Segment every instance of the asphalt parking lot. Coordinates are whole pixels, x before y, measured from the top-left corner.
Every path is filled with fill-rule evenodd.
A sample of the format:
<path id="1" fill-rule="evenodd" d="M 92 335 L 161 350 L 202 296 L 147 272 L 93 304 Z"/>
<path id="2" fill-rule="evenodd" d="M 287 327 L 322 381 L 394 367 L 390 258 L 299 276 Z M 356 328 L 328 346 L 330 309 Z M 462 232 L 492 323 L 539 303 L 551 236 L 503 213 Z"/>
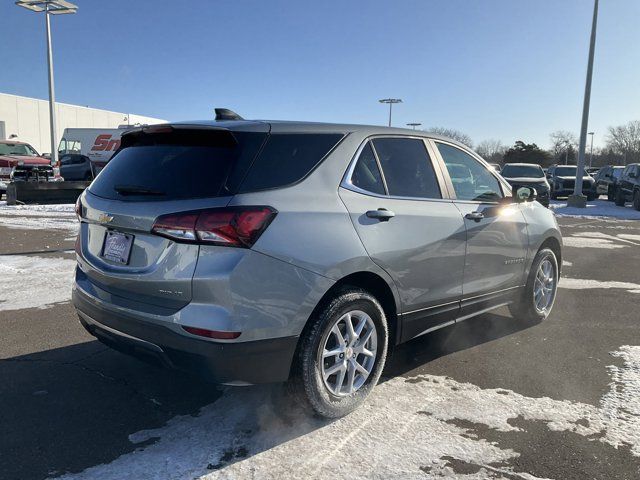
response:
<path id="1" fill-rule="evenodd" d="M 310 417 L 284 395 L 281 385 L 235 388 L 211 386 L 183 374 L 157 369 L 104 347 L 82 330 L 68 301 L 73 260 L 73 212 L 69 210 L 26 210 L 16 213 L 0 210 L 0 327 L 0 479 L 82 478 L 118 479 L 127 478 L 321 478 L 326 476 L 360 478 L 640 479 L 640 221 L 590 217 L 559 217 L 564 239 L 563 277 L 552 316 L 540 325 L 521 326 L 501 309 L 400 346 L 388 363 L 383 380 L 365 406 L 346 418 L 331 422 Z"/>

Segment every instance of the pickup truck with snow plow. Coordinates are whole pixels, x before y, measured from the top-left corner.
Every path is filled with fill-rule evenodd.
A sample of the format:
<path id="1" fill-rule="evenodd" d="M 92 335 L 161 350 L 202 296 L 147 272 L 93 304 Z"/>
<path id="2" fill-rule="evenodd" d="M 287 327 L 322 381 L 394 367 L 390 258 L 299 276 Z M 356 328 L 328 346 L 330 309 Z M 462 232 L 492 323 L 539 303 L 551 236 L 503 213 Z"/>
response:
<path id="1" fill-rule="evenodd" d="M 52 166 L 49 159 L 39 154 L 32 146 L 27 143 L 10 140 L 2 140 L 0 143 L 0 195 L 6 194 L 8 184 L 12 181 L 42 182 L 63 181 L 59 174 L 59 169 Z"/>

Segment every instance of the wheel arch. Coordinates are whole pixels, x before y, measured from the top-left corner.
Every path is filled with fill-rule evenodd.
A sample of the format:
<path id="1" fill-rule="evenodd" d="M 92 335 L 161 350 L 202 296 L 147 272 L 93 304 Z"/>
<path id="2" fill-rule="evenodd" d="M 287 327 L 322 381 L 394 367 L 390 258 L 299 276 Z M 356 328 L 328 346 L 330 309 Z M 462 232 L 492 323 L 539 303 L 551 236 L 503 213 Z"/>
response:
<path id="1" fill-rule="evenodd" d="M 541 250 L 545 248 L 551 249 L 555 255 L 558 263 L 558 273 L 560 273 L 562 269 L 562 246 L 560 240 L 553 236 L 550 236 L 544 240 L 536 251 L 536 255 Z"/>
<path id="2" fill-rule="evenodd" d="M 394 292 L 394 287 L 386 280 L 378 274 L 370 271 L 359 271 L 347 275 L 338 280 L 325 292 L 307 320 L 298 340 L 293 364 L 290 371 L 293 373 L 295 368 L 295 360 L 298 356 L 300 346 L 308 330 L 312 327 L 314 318 L 316 318 L 320 310 L 326 306 L 341 290 L 350 287 L 360 288 L 372 294 L 380 303 L 387 319 L 389 332 L 389 343 L 388 347 L 389 351 L 399 342 L 400 336 L 400 325 L 398 320 L 400 307 L 398 298 Z"/>

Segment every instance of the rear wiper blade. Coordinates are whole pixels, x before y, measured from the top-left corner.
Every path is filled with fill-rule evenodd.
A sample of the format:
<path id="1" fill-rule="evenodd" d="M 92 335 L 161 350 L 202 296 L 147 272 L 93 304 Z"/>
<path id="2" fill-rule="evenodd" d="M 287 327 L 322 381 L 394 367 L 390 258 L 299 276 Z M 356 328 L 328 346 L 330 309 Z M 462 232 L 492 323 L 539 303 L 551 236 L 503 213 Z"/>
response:
<path id="1" fill-rule="evenodd" d="M 113 189 L 122 195 L 141 195 L 160 196 L 165 195 L 165 192 L 154 190 L 144 187 L 133 185 L 115 185 Z"/>

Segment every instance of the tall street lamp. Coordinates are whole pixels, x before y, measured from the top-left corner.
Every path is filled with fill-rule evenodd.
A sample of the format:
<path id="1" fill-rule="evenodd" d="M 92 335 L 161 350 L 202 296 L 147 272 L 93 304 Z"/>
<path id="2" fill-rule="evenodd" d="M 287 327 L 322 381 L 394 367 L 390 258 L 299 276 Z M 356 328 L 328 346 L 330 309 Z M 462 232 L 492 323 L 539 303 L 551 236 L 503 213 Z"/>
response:
<path id="1" fill-rule="evenodd" d="M 408 123 L 405 125 L 412 127 L 414 131 L 416 128 L 417 127 L 423 125 L 420 123 L 414 122 L 412 123 Z"/>
<path id="2" fill-rule="evenodd" d="M 577 171 L 574 192 L 568 199 L 568 206 L 582 208 L 586 208 L 586 198 L 582 193 L 583 179 L 583 175 L 585 164 L 585 154 L 589 112 L 594 55 L 595 48 L 598 10 L 598 0 L 594 0 L 594 7 L 590 43 L 586 81 L 583 108 L 578 157 Z"/>
<path id="3" fill-rule="evenodd" d="M 52 163 L 57 164 L 58 158 L 56 132 L 55 97 L 53 65 L 52 47 L 50 25 L 50 15 L 73 14 L 78 10 L 77 6 L 65 0 L 19 0 L 14 3 L 19 6 L 38 13 L 45 12 L 46 37 L 47 42 L 48 79 L 49 95 L 50 126 L 51 144 L 51 159 Z"/>
<path id="4" fill-rule="evenodd" d="M 402 103 L 401 99 L 392 98 L 388 98 L 386 99 L 382 99 L 378 101 L 381 103 L 388 104 L 389 106 L 389 115 L 388 124 L 389 128 L 391 126 L 392 116 L 392 105 L 398 103 Z"/>
<path id="5" fill-rule="evenodd" d="M 590 155 L 589 167 L 591 168 L 592 167 L 593 153 L 593 141 L 594 133 L 596 132 L 587 132 L 589 133 L 587 134 L 591 136 Z"/>

